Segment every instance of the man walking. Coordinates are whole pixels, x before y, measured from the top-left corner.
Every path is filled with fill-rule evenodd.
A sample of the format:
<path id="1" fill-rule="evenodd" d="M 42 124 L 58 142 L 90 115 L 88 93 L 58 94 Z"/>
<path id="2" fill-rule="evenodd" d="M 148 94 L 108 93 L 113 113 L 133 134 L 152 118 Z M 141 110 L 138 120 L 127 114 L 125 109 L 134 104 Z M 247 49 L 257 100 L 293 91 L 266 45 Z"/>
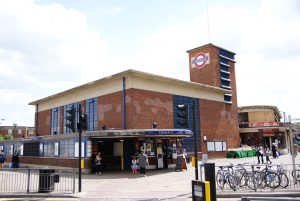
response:
<path id="1" fill-rule="evenodd" d="M 148 165 L 148 158 L 144 151 L 140 151 L 142 152 L 139 154 L 138 160 L 138 164 L 140 168 L 140 172 L 141 176 L 147 176 L 145 175 L 146 173 L 146 165 Z"/>

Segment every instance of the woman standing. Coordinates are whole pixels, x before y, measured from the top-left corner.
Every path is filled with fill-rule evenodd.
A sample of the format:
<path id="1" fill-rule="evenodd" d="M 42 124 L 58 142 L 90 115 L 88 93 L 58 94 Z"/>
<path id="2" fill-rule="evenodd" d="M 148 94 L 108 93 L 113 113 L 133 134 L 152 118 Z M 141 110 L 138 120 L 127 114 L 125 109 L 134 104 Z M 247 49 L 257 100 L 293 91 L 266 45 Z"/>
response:
<path id="1" fill-rule="evenodd" d="M 138 164 L 140 168 L 141 177 L 142 176 L 147 176 L 145 175 L 146 173 L 146 165 L 148 165 L 148 158 L 144 151 L 142 151 L 138 158 Z"/>
<path id="2" fill-rule="evenodd" d="M 102 175 L 101 168 L 101 159 L 102 161 L 101 157 L 101 153 L 99 151 L 96 156 L 94 161 L 95 169 L 96 174 L 100 176 Z"/>

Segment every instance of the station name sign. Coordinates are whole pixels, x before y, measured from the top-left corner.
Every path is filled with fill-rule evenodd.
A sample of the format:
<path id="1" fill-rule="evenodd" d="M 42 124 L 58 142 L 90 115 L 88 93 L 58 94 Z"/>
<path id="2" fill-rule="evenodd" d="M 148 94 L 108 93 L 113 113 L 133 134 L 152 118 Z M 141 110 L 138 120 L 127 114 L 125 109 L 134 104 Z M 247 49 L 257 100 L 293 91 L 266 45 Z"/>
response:
<path id="1" fill-rule="evenodd" d="M 187 135 L 192 135 L 192 131 L 188 130 L 156 130 L 152 131 L 146 131 L 145 134 L 156 135 L 178 135 L 182 134 Z"/>

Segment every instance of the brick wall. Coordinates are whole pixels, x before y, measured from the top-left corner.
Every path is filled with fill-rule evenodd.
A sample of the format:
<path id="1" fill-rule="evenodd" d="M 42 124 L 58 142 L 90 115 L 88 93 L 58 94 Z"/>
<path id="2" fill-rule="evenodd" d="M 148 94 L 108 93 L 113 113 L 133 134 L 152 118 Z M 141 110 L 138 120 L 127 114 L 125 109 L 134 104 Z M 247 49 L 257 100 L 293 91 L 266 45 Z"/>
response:
<path id="1" fill-rule="evenodd" d="M 190 81 L 195 82 L 201 83 L 214 86 L 220 87 L 220 81 L 219 60 L 219 56 L 218 58 L 219 53 L 219 49 L 216 48 L 211 46 L 206 46 L 208 47 L 205 47 L 200 50 L 195 50 L 194 52 L 190 52 L 189 54 L 190 74 Z M 203 53 L 209 53 L 210 61 L 210 63 L 205 65 L 204 67 L 200 69 L 196 68 L 191 68 L 191 58 L 195 56 L 200 52 Z"/>
<path id="2" fill-rule="evenodd" d="M 98 127 L 100 131 L 103 125 L 104 125 L 108 128 L 122 129 L 123 127 L 123 122 L 122 118 L 123 114 L 122 101 L 122 91 L 102 96 L 98 98 L 98 106 L 99 104 L 98 111 Z"/>
<path id="3" fill-rule="evenodd" d="M 136 89 L 130 89 L 126 91 L 126 95 L 127 126 L 128 130 L 132 128 L 139 129 L 152 129 L 152 123 L 155 122 L 158 124 L 159 128 L 173 128 L 173 102 L 172 95 L 156 92 L 142 90 Z"/>
<path id="4" fill-rule="evenodd" d="M 204 100 L 200 100 L 200 114 L 201 134 L 202 138 L 201 139 L 203 153 L 207 153 L 207 148 L 206 143 L 203 139 L 203 135 L 207 137 L 207 141 L 216 140 L 221 140 L 227 142 L 227 148 L 234 148 L 238 147 L 240 140 L 239 136 L 238 123 L 237 113 L 236 109 L 230 105 L 220 102 L 210 101 Z M 211 157 L 224 157 L 227 152 L 210 152 L 209 155 Z"/>
<path id="5" fill-rule="evenodd" d="M 51 128 L 50 130 L 51 122 L 51 110 L 45 110 L 47 111 L 43 111 L 39 112 L 38 116 L 38 120 L 37 133 L 41 136 L 46 135 L 50 135 Z"/>

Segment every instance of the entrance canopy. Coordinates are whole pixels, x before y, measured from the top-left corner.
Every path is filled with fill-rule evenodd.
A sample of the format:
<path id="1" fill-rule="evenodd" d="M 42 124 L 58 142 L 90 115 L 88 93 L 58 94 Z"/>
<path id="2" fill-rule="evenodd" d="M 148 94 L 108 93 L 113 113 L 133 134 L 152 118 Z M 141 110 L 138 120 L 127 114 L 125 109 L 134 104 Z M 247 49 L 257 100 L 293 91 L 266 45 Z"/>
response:
<path id="1" fill-rule="evenodd" d="M 128 138 L 133 137 L 152 138 L 150 137 L 159 138 L 167 138 L 165 137 L 174 138 L 192 137 L 193 133 L 191 130 L 185 129 L 129 129 L 127 130 L 110 130 L 94 131 L 90 132 L 90 131 L 82 133 L 84 134 L 82 135 L 86 137 L 97 138 L 101 137 L 106 138 Z"/>

